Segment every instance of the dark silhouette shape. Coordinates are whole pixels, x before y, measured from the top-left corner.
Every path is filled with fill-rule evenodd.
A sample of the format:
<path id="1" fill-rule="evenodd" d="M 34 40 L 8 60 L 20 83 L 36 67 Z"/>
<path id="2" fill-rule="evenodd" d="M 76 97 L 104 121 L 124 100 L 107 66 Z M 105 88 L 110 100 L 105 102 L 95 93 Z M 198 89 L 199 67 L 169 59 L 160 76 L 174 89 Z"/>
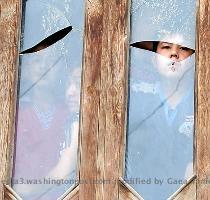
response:
<path id="1" fill-rule="evenodd" d="M 60 30 L 49 36 L 43 40 L 41 42 L 30 48 L 21 52 L 20 54 L 23 55 L 23 54 L 32 53 L 39 51 L 48 47 L 52 45 L 58 41 L 62 39 L 72 30 L 72 26 L 69 26 L 65 28 Z"/>

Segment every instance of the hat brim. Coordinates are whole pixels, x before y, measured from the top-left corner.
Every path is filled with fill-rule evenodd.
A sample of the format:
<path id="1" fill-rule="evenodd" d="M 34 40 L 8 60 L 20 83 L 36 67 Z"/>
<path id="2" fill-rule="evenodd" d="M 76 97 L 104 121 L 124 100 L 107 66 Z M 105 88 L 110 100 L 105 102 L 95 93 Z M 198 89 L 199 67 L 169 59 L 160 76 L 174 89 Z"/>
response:
<path id="1" fill-rule="evenodd" d="M 143 41 L 139 42 L 136 42 L 129 45 L 132 47 L 134 47 L 150 51 L 153 51 L 154 53 L 153 43 L 156 42 L 160 42 L 158 41 Z"/>
<path id="2" fill-rule="evenodd" d="M 34 46 L 28 49 L 21 52 L 20 55 L 31 53 L 37 52 L 46 48 L 52 45 L 62 39 L 72 30 L 72 26 L 69 26 L 56 32 L 46 38 Z"/>
<path id="3" fill-rule="evenodd" d="M 132 47 L 138 48 L 154 52 L 156 52 L 156 48 L 155 50 L 154 45 L 156 42 L 156 46 L 159 42 L 163 42 L 161 41 L 143 41 L 139 42 L 136 42 L 129 45 Z M 192 50 L 193 53 L 192 54 L 196 51 L 195 50 L 190 48 L 188 49 Z"/>

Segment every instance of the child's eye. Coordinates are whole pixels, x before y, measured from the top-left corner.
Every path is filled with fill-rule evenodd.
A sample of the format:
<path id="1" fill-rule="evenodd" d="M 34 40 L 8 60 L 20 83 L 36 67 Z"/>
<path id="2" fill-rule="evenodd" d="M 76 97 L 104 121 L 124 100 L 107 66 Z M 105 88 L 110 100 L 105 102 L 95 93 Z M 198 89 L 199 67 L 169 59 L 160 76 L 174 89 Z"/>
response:
<path id="1" fill-rule="evenodd" d="M 164 45 L 166 46 L 162 46 L 162 49 L 170 49 L 170 46 L 168 45 Z"/>
<path id="2" fill-rule="evenodd" d="M 189 48 L 185 47 L 180 47 L 181 50 L 185 51 L 189 51 Z"/>

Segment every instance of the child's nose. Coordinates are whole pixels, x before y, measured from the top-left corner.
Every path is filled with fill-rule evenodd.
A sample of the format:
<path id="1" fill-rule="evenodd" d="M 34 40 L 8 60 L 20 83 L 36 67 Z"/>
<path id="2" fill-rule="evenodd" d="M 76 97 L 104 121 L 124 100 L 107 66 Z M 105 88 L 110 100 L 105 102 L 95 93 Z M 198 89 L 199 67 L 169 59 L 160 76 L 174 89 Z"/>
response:
<path id="1" fill-rule="evenodd" d="M 171 60 L 175 61 L 179 60 L 179 49 L 176 47 L 172 47 L 170 57 Z"/>

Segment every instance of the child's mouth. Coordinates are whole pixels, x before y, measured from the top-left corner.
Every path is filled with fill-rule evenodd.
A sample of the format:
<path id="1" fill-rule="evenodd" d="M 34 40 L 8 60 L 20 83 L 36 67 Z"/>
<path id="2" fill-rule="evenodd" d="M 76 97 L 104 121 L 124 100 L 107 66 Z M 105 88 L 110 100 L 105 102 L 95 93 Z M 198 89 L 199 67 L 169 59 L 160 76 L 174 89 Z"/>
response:
<path id="1" fill-rule="evenodd" d="M 180 63 L 176 62 L 171 62 L 169 66 L 171 70 L 171 71 L 175 72 L 176 70 L 180 65 Z"/>

